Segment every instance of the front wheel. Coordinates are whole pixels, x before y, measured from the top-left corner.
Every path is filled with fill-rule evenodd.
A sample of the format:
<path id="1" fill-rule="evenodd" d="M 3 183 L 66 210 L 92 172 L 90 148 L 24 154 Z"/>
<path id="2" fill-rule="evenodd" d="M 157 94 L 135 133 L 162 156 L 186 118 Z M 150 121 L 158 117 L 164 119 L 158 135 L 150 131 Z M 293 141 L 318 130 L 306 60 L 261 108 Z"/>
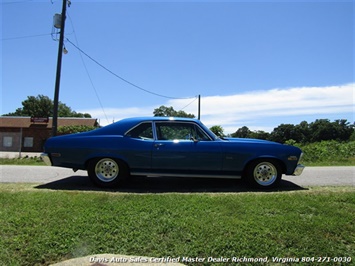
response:
<path id="1" fill-rule="evenodd" d="M 246 176 L 248 183 L 254 187 L 261 188 L 272 188 L 278 185 L 281 181 L 282 171 L 280 166 L 278 162 L 270 159 L 261 159 L 253 162 L 247 167 L 246 172 Z"/>
<path id="2" fill-rule="evenodd" d="M 110 187 L 115 187 L 122 183 L 128 174 L 128 169 L 126 165 L 122 162 L 118 160 L 111 158 L 98 158 L 92 160 L 89 162 L 87 171 L 90 178 L 93 183 L 98 186 L 107 188 Z"/>

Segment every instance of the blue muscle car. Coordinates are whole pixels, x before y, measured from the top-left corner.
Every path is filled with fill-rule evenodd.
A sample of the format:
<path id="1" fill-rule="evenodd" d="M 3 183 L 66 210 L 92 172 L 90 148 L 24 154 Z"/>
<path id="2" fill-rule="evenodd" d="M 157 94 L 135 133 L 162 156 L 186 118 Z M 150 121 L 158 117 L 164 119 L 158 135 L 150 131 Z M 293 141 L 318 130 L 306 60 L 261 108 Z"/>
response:
<path id="1" fill-rule="evenodd" d="M 298 163 L 303 153 L 299 148 L 263 140 L 234 138 L 218 138 L 205 126 L 199 120 L 182 118 L 154 117 L 128 118 L 95 130 L 87 132 L 54 137 L 47 140 L 42 155 L 43 160 L 49 165 L 83 170 L 87 170 L 90 178 L 94 184 L 103 187 L 113 187 L 119 185 L 131 175 L 144 175 L 194 177 L 232 178 L 244 178 L 253 186 L 261 188 L 270 188 L 279 184 L 282 174 L 291 175 L 300 175 L 305 167 Z"/>

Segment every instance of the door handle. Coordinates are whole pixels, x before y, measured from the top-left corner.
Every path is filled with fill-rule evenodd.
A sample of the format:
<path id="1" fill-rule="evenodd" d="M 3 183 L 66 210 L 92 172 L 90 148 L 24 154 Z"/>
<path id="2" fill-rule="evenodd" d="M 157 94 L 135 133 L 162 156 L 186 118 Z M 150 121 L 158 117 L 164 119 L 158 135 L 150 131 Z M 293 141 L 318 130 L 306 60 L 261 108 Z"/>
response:
<path id="1" fill-rule="evenodd" d="M 160 147 L 166 145 L 162 143 L 157 143 L 153 146 L 158 147 Z"/>

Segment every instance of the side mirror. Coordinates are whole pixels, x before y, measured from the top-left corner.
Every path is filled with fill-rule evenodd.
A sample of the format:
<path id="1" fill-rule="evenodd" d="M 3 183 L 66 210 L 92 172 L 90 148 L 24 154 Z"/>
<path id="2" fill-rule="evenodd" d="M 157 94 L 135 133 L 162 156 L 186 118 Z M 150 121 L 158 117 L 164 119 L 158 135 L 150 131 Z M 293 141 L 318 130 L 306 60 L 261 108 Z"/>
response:
<path id="1" fill-rule="evenodd" d="M 197 141 L 198 143 L 198 139 L 196 139 L 192 136 L 191 135 L 190 140 L 191 140 L 196 143 Z"/>

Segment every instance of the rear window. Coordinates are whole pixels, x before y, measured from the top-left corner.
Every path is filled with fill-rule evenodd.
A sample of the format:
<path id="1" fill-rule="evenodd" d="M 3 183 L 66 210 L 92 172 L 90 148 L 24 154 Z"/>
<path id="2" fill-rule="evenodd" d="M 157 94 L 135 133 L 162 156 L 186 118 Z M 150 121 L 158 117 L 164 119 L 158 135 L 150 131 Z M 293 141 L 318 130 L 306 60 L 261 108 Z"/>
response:
<path id="1" fill-rule="evenodd" d="M 152 123 L 148 122 L 144 123 L 142 123 L 128 131 L 125 135 L 132 138 L 140 139 L 144 139 L 153 140 L 153 134 Z"/>

